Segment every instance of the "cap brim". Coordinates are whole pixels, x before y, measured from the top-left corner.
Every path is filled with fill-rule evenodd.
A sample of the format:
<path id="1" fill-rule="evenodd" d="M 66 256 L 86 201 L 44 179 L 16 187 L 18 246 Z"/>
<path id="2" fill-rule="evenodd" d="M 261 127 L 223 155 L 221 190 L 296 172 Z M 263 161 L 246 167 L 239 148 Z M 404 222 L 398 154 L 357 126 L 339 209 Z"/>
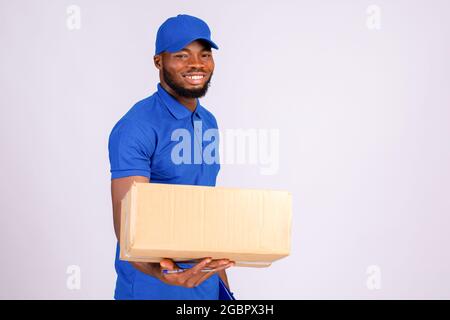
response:
<path id="1" fill-rule="evenodd" d="M 200 38 L 195 38 L 181 41 L 177 43 L 173 44 L 163 51 L 166 51 L 172 53 L 180 51 L 188 45 L 194 41 L 198 40 L 202 40 L 210 44 L 211 47 L 217 50 L 220 48 L 212 41 L 210 39 L 199 37 Z"/>

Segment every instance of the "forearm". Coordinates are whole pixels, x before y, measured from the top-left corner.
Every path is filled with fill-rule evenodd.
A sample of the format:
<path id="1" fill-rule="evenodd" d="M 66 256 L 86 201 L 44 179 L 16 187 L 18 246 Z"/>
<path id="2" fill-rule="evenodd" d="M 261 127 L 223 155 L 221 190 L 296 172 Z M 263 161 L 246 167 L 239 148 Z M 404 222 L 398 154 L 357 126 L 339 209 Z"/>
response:
<path id="1" fill-rule="evenodd" d="M 130 262 L 131 265 L 138 270 L 146 274 L 154 277 L 159 279 L 160 277 L 160 264 L 158 263 L 153 263 L 135 262 Z"/>

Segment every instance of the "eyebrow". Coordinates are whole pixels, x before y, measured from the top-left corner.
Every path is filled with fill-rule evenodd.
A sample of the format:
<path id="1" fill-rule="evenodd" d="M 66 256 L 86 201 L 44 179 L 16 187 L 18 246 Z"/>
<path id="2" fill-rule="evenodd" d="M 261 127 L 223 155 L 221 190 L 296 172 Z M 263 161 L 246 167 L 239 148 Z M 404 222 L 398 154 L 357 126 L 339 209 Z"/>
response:
<path id="1" fill-rule="evenodd" d="M 207 47 L 205 47 L 200 51 L 202 52 L 206 52 L 204 51 L 208 52 L 212 52 L 212 49 Z M 181 49 L 179 52 L 184 51 L 190 52 L 192 51 L 186 48 Z"/>

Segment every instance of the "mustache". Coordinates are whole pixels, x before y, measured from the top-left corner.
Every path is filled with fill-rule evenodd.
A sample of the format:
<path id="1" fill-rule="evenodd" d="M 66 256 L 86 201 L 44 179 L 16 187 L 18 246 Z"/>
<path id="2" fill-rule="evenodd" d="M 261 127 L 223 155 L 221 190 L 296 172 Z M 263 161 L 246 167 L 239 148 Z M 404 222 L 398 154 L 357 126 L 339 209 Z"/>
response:
<path id="1" fill-rule="evenodd" d="M 208 72 L 202 69 L 191 69 L 185 72 L 188 73 L 196 73 L 194 72 L 202 73 L 206 73 Z"/>
<path id="2" fill-rule="evenodd" d="M 205 96 L 206 92 L 207 92 L 210 85 L 211 79 L 213 75 L 213 72 L 210 74 L 203 87 L 198 89 L 192 90 L 184 88 L 183 85 L 176 80 L 175 75 L 173 78 L 172 75 L 165 69 L 163 69 L 163 75 L 164 79 L 169 87 L 173 89 L 177 95 L 188 98 L 199 98 Z M 194 68 L 197 69 L 198 71 L 198 68 Z"/>

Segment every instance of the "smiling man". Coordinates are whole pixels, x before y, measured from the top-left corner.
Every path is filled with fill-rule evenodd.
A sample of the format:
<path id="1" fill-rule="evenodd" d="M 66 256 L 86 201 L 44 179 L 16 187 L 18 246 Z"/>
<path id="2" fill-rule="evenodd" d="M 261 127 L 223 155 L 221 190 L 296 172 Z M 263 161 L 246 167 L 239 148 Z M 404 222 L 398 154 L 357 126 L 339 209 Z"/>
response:
<path id="1" fill-rule="evenodd" d="M 179 141 L 172 136 L 181 129 L 187 131 L 193 138 L 189 142 L 191 149 L 198 148 L 202 150 L 206 147 L 201 131 L 197 130 L 199 122 L 204 130 L 218 129 L 216 119 L 205 107 L 201 106 L 198 99 L 206 94 L 214 71 L 214 62 L 211 48 L 219 49 L 211 39 L 210 29 L 204 21 L 190 15 L 178 15 L 167 20 L 162 24 L 157 33 L 154 63 L 159 72 L 160 81 L 154 94 L 134 105 L 117 123 L 113 128 L 109 138 L 109 156 L 111 168 L 111 190 L 113 210 L 114 229 L 118 240 L 120 233 L 120 202 L 134 181 L 139 182 L 215 186 L 217 175 L 220 169 L 219 162 L 189 161 L 182 163 L 174 163 L 172 151 Z M 127 262 L 119 259 L 119 244 L 117 244 L 115 265 L 117 274 L 115 299 L 219 299 L 219 276 L 228 287 L 225 270 L 233 265 L 234 261 L 222 260 L 212 260 L 206 256 L 195 264 L 177 263 L 167 258 L 158 263 Z M 190 152 L 189 157 L 196 156 Z"/>

